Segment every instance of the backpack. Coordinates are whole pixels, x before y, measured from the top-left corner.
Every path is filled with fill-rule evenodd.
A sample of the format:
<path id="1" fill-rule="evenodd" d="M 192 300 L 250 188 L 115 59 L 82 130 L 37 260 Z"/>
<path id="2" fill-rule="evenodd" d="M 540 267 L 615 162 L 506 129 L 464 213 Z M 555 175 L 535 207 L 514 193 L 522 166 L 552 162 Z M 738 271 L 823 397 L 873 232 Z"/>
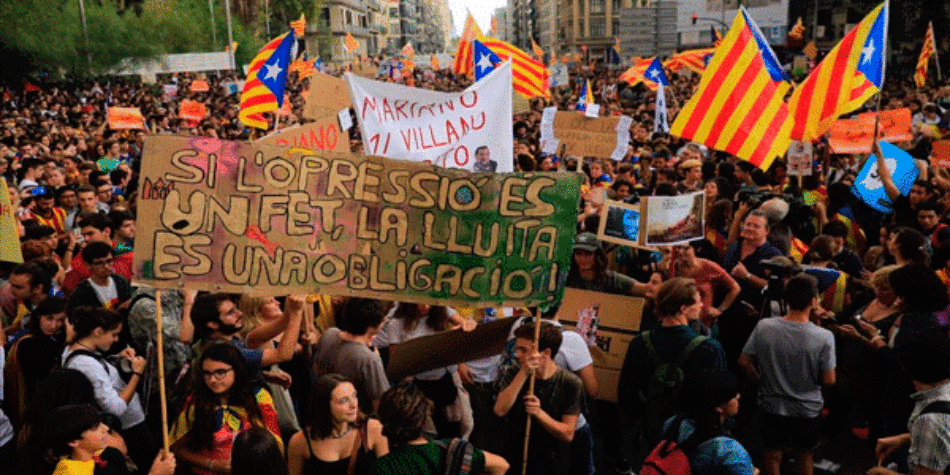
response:
<path id="1" fill-rule="evenodd" d="M 446 454 L 441 473 L 443 475 L 470 475 L 472 468 L 472 463 L 474 456 L 474 445 L 465 439 L 455 438 L 449 441 L 441 440 L 432 440 L 436 445 L 445 450 Z"/>
<path id="2" fill-rule="evenodd" d="M 639 472 L 640 475 L 693 475 L 686 451 L 686 446 L 691 445 L 692 436 L 682 444 L 677 443 L 677 433 L 685 417 L 679 416 L 672 422 L 661 440 L 644 461 Z"/>
<path id="3" fill-rule="evenodd" d="M 642 336 L 648 354 L 655 368 L 650 380 L 644 400 L 645 415 L 641 427 L 641 436 L 645 439 L 648 448 L 654 446 L 660 439 L 663 433 L 663 423 L 678 412 L 676 407 L 678 391 L 684 379 L 683 368 L 691 353 L 705 341 L 709 338 L 701 335 L 694 336 L 676 360 L 672 362 L 664 362 L 653 345 L 651 339 L 651 332 L 647 331 Z"/>

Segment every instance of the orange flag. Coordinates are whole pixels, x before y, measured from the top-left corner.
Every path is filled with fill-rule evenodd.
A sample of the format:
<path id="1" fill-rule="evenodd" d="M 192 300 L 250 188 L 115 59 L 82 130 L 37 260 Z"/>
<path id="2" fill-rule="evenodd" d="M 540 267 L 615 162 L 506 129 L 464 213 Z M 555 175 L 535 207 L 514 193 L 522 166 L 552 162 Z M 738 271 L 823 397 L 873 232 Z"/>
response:
<path id="1" fill-rule="evenodd" d="M 440 64 L 438 59 L 435 55 L 431 55 L 430 62 L 431 67 L 433 71 L 437 71 L 441 69 Z"/>
<path id="2" fill-rule="evenodd" d="M 191 92 L 208 92 L 210 89 L 208 84 L 206 80 L 195 79 L 197 80 L 192 81 L 190 88 Z"/>
<path id="3" fill-rule="evenodd" d="M 142 114 L 140 109 L 136 107 L 125 108 L 121 107 L 110 107 L 107 112 L 107 120 L 110 128 L 118 130 L 123 129 L 146 129 L 144 116 Z"/>

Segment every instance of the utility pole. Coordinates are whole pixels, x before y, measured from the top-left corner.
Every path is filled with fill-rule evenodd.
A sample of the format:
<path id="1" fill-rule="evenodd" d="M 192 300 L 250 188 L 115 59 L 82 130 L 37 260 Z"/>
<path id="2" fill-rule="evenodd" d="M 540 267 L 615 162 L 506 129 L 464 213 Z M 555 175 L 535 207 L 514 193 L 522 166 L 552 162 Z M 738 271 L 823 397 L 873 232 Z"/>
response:
<path id="1" fill-rule="evenodd" d="M 225 0 L 225 7 L 227 26 L 227 31 L 230 60 L 232 70 L 236 69 L 235 60 L 235 53 L 234 49 L 229 46 L 233 44 L 232 27 L 232 21 L 230 4 L 230 0 Z"/>

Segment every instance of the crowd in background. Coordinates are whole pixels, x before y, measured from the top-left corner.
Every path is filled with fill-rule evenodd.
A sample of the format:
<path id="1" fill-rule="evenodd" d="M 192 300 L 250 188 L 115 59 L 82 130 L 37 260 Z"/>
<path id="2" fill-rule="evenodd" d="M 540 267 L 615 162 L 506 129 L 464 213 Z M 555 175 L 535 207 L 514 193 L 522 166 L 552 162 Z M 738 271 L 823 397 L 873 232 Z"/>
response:
<path id="1" fill-rule="evenodd" d="M 915 139 L 898 145 L 916 158 L 920 176 L 903 196 L 878 147 L 870 157 L 833 154 L 826 143 L 816 144 L 811 175 L 793 178 L 782 159 L 765 171 L 727 154 L 654 131 L 654 98 L 646 88 L 618 82 L 618 71 L 578 65 L 572 69 L 572 84 L 588 78 L 603 115 L 632 116 L 630 147 L 622 159 L 544 154 L 539 145 L 542 108 L 574 109 L 580 87 L 556 87 L 550 99 L 536 99 L 513 119 L 515 171 L 578 170 L 584 179 L 568 287 L 647 298 L 638 333 L 627 351 L 614 403 L 596 399 L 606 381 L 597 379 L 590 349 L 582 336 L 561 326 L 554 308 L 546 311 L 535 351 L 533 309 L 469 309 L 329 296 L 264 296 L 168 291 L 161 295 L 164 348 L 155 348 L 156 292 L 131 285 L 138 174 L 146 135 L 165 134 L 247 140 L 261 136 L 237 122 L 238 97 L 227 88 L 234 75 L 208 73 L 209 92 L 188 92 L 194 73 L 160 77 L 159 85 L 121 78 L 5 89 L 0 111 L 0 174 L 7 180 L 25 263 L 0 263 L 3 357 L 3 411 L 0 415 L 0 473 L 175 473 L 258 473 L 396 474 L 445 473 L 442 465 L 453 461 L 475 473 L 520 473 L 526 418 L 532 419 L 528 474 L 650 473 L 658 442 L 673 440 L 686 451 L 694 473 L 812 473 L 816 448 L 847 433 L 866 442 L 871 473 L 944 473 L 950 457 L 950 171 L 932 162 L 931 143 L 949 131 L 950 85 L 919 90 L 897 80 L 885 84 L 882 109 L 911 109 Z M 669 196 L 698 191 L 705 193 L 705 240 L 650 250 L 606 244 L 594 236 L 605 198 L 634 203 L 646 196 Z M 502 316 L 519 316 L 503 354 L 420 373 L 399 382 L 387 379 L 388 346 L 451 328 L 465 331 Z M 882 215 L 850 192 L 864 160 L 873 160 L 894 211 Z M 114 131 L 105 122 L 107 106 L 140 107 L 148 130 Z M 467 78 L 419 69 L 411 81 L 418 87 L 457 92 L 471 83 Z M 700 82 L 698 74 L 671 74 L 669 118 L 673 118 Z M 308 81 L 292 79 L 287 92 L 293 111 L 276 119 L 278 129 L 299 123 Z M 159 384 L 169 389 L 171 455 L 160 454 Z M 204 102 L 211 114 L 197 123 L 176 117 L 182 98 Z M 353 152 L 362 150 L 357 129 L 349 131 Z M 165 352 L 165 373 L 157 374 L 156 352 Z M 165 96 L 163 83 L 179 85 L 176 95 Z"/>

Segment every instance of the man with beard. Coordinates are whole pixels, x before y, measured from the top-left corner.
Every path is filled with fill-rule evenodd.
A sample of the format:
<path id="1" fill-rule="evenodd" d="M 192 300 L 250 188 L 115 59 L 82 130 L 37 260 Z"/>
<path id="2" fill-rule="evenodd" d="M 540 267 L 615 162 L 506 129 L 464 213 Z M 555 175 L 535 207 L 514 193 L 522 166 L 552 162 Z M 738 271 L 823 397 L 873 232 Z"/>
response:
<path id="1" fill-rule="evenodd" d="M 208 293 L 197 296 L 190 312 L 190 318 L 195 329 L 196 337 L 210 343 L 217 341 L 225 341 L 231 343 L 240 350 L 248 364 L 256 370 L 290 360 L 293 356 L 299 337 L 303 314 L 304 297 L 298 295 L 287 297 L 287 310 L 279 320 L 270 325 L 269 335 L 261 335 L 261 339 L 266 341 L 283 332 L 279 345 L 275 348 L 265 345 L 262 349 L 249 348 L 241 338 L 240 333 L 244 326 L 242 313 L 237 307 L 236 303 L 239 299 L 239 295 L 223 293 Z"/>

